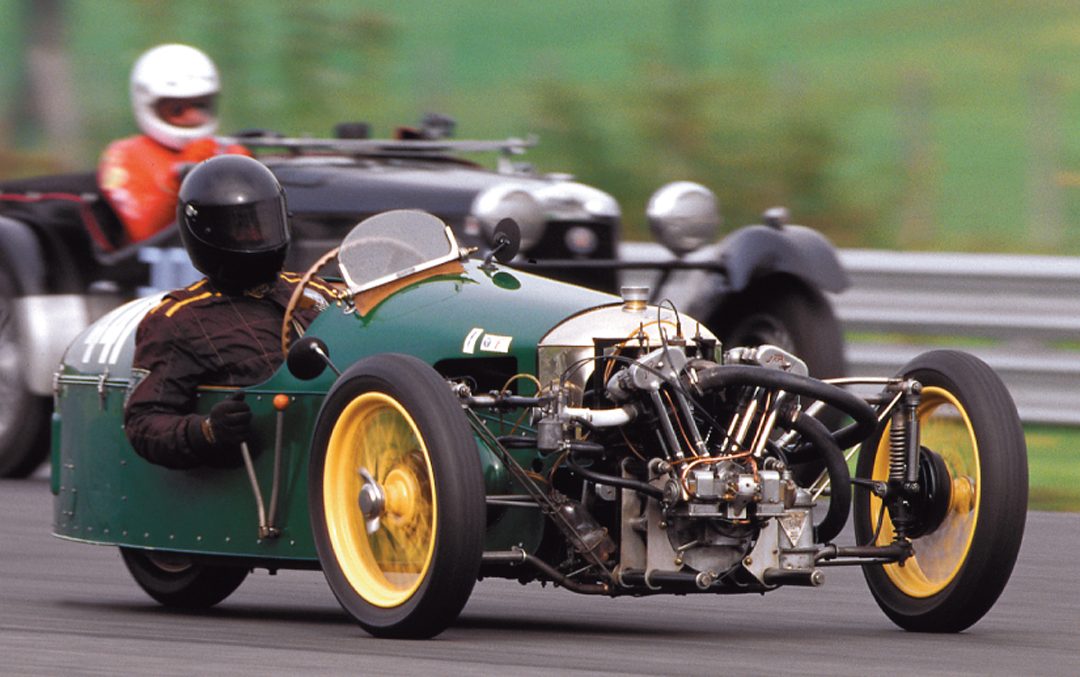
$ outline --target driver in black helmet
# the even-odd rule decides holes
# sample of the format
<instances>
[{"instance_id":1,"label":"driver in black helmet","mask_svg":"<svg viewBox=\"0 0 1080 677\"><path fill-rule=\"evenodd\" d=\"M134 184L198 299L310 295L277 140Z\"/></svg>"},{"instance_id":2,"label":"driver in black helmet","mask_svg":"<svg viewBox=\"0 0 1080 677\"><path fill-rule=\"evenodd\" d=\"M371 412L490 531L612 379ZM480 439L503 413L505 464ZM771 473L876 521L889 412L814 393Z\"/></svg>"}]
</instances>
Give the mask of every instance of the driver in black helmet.
<instances>
[{"instance_id":1,"label":"driver in black helmet","mask_svg":"<svg viewBox=\"0 0 1080 677\"><path fill-rule=\"evenodd\" d=\"M190 286L170 292L144 317L137 329L131 386L124 411L124 428L136 452L151 462L171 468L237 465L241 459L239 445L250 434L251 412L240 390L211 409L209 415L195 415L196 392L200 384L237 388L265 381L282 365L281 333L285 308L300 278L282 270L291 238L284 193L273 174L261 163L245 156L229 155L205 160L190 172L180 187L177 216L184 245L195 267L207 277ZM294 319L305 328L333 297L332 289L316 279L306 287Z\"/></svg>"}]
</instances>

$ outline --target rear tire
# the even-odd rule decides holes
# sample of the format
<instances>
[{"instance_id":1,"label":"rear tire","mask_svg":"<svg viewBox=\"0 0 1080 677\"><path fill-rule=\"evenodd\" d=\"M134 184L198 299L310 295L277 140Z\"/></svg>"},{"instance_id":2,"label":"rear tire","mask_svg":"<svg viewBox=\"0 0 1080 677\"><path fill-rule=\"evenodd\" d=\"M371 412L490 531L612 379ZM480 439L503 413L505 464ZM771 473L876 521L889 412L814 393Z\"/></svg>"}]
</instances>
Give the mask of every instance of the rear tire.
<instances>
[{"instance_id":1,"label":"rear tire","mask_svg":"<svg viewBox=\"0 0 1080 677\"><path fill-rule=\"evenodd\" d=\"M922 404L917 408L922 444L939 470L924 468L924 473L947 475L934 484L945 490L943 497L920 502L927 514L916 516L927 532L911 540L916 553L901 565L866 565L863 570L872 595L888 617L905 630L924 632L959 632L973 625L989 611L1007 584L1021 545L1026 518L1028 487L1026 445L1021 424L1011 395L991 368L973 356L955 351L934 351L915 358L900 373L922 383ZM889 445L888 430L864 442L857 464L858 478L888 479ZM863 488L855 493L854 527L859 544L873 541L877 532L882 502ZM893 526L886 513L875 543L886 544L893 540ZM939 501L948 501L943 511Z\"/></svg>"},{"instance_id":2,"label":"rear tire","mask_svg":"<svg viewBox=\"0 0 1080 677\"><path fill-rule=\"evenodd\" d=\"M166 553L121 547L120 550L124 563L135 580L143 590L162 605L173 608L194 609L204 609L216 605L235 591L248 575L249 569L240 567L214 566L192 563L181 557L172 557Z\"/></svg>"}]
</instances>

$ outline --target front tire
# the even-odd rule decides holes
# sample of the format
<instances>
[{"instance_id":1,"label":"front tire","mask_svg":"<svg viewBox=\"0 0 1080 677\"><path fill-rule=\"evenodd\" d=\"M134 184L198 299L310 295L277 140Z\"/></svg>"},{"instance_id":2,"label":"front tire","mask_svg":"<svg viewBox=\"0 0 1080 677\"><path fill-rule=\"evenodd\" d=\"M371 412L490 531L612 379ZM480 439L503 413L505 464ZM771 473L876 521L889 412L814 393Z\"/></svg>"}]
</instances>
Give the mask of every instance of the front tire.
<instances>
[{"instance_id":1,"label":"front tire","mask_svg":"<svg viewBox=\"0 0 1080 677\"><path fill-rule=\"evenodd\" d=\"M327 396L316 425L309 466L309 507L315 543L328 584L345 610L368 632L378 637L429 638L439 634L457 618L469 597L480 570L485 524L485 494L477 446L463 411L444 380L426 363L406 355L384 354L363 359L343 374Z\"/></svg>"},{"instance_id":2,"label":"front tire","mask_svg":"<svg viewBox=\"0 0 1080 677\"><path fill-rule=\"evenodd\" d=\"M203 609L211 607L222 601L238 588L248 575L249 569L241 567L217 566L197 564L180 557L171 556L166 553L121 547L120 552L125 565L139 586L154 599L166 607L189 609Z\"/></svg>"},{"instance_id":3,"label":"front tire","mask_svg":"<svg viewBox=\"0 0 1080 677\"><path fill-rule=\"evenodd\" d=\"M902 370L902 376L922 383L922 401L916 410L925 456L934 459L923 472L928 475L945 475L930 483L944 489L945 506L935 504L941 497L925 501L925 533L912 539L915 554L902 564L865 565L864 574L873 597L888 617L905 630L925 632L959 632L973 625L992 607L1008 581L1021 544L1026 517L1028 486L1026 446L1021 423L1011 396L991 368L973 356L954 351L936 351L917 357ZM855 532L859 543L887 544L893 540L893 527L887 512L881 517L881 500L860 489L855 496ZM889 437L886 430L864 443L857 464L857 477L886 481L889 473Z\"/></svg>"}]
</instances>

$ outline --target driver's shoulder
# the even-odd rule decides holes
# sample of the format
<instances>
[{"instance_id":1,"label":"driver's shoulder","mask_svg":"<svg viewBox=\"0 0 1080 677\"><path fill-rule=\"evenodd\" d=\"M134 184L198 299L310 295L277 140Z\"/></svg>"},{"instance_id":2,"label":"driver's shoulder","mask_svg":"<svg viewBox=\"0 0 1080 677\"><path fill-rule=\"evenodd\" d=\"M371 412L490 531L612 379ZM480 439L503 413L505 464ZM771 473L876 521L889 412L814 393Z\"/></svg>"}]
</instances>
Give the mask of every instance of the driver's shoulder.
<instances>
[{"instance_id":1,"label":"driver's shoulder","mask_svg":"<svg viewBox=\"0 0 1080 677\"><path fill-rule=\"evenodd\" d=\"M160 302L149 311L146 317L158 317L171 318L184 309L198 306L210 302L221 296L221 293L212 287L207 279L203 279L188 286L171 290L165 294Z\"/></svg>"},{"instance_id":2,"label":"driver's shoulder","mask_svg":"<svg viewBox=\"0 0 1080 677\"><path fill-rule=\"evenodd\" d=\"M311 276L304 285L303 296L316 305L323 305L331 303L338 295L338 291L329 283L317 276ZM283 271L279 275L275 290L287 299L292 296L296 289L303 281L303 276L297 273L287 271Z\"/></svg>"}]
</instances>

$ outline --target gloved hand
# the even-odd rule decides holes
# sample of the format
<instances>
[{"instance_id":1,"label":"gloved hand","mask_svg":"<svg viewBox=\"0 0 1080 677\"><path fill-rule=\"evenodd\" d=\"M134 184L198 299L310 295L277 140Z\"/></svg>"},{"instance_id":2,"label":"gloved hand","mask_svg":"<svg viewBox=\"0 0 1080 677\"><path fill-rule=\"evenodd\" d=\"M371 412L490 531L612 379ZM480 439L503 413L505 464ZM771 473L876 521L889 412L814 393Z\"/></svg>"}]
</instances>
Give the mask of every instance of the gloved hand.
<instances>
[{"instance_id":1,"label":"gloved hand","mask_svg":"<svg viewBox=\"0 0 1080 677\"><path fill-rule=\"evenodd\" d=\"M244 400L246 393L241 389L232 394L229 398L213 406L202 426L204 437L215 447L231 447L237 445L245 440L251 432L252 411L250 407Z\"/></svg>"},{"instance_id":2,"label":"gloved hand","mask_svg":"<svg viewBox=\"0 0 1080 677\"><path fill-rule=\"evenodd\" d=\"M239 444L250 436L251 431L252 411L244 400L246 393L242 390L237 390L228 399L213 406L207 416L190 416L185 430L190 457L187 462L190 467L206 466L218 468L231 468L240 466L243 462Z\"/></svg>"}]
</instances>

